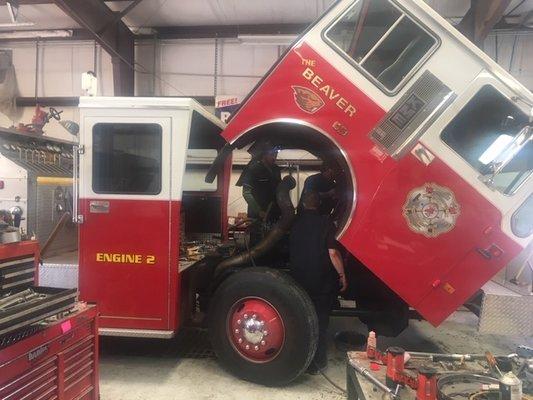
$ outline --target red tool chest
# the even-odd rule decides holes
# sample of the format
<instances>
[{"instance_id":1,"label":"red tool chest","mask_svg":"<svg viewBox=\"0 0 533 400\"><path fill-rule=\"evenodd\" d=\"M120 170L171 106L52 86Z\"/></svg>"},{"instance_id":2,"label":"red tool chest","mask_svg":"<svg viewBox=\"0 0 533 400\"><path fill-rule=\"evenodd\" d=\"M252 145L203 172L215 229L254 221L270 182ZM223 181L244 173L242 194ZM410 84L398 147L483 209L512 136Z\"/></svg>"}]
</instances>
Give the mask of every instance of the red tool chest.
<instances>
[{"instance_id":1,"label":"red tool chest","mask_svg":"<svg viewBox=\"0 0 533 400\"><path fill-rule=\"evenodd\" d=\"M0 400L45 400L98 399L98 332L96 307L82 304L77 311L64 318L54 322L35 334L14 344L0 350Z\"/></svg>"}]
</instances>

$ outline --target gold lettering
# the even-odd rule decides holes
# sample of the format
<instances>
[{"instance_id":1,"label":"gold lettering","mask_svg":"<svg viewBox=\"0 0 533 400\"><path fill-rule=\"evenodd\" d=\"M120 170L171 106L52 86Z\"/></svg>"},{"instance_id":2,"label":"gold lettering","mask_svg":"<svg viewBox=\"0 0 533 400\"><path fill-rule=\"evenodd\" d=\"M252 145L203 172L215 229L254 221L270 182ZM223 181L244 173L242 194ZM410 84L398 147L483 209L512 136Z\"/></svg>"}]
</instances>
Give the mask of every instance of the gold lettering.
<instances>
[{"instance_id":1,"label":"gold lettering","mask_svg":"<svg viewBox=\"0 0 533 400\"><path fill-rule=\"evenodd\" d=\"M339 98L340 94L335 92L334 88L333 90L332 88L331 91L329 95L330 100L335 100L338 96Z\"/></svg>"},{"instance_id":2,"label":"gold lettering","mask_svg":"<svg viewBox=\"0 0 533 400\"><path fill-rule=\"evenodd\" d=\"M343 98L341 97L337 102L336 104L339 108L344 110L348 106L348 102Z\"/></svg>"},{"instance_id":3,"label":"gold lettering","mask_svg":"<svg viewBox=\"0 0 533 400\"><path fill-rule=\"evenodd\" d=\"M323 80L320 76L316 75L315 76L311 82L314 86L318 88L323 81Z\"/></svg>"},{"instance_id":4,"label":"gold lettering","mask_svg":"<svg viewBox=\"0 0 533 400\"><path fill-rule=\"evenodd\" d=\"M96 253L96 261L99 262L120 263L123 264L141 264L145 263L151 265L156 264L156 257L152 255L148 255L145 260L144 255L136 254L131 254L109 253Z\"/></svg>"},{"instance_id":5,"label":"gold lettering","mask_svg":"<svg viewBox=\"0 0 533 400\"><path fill-rule=\"evenodd\" d=\"M351 104L345 109L345 113L349 114L351 118L352 117L356 114L357 111L355 107L354 108Z\"/></svg>"},{"instance_id":6,"label":"gold lettering","mask_svg":"<svg viewBox=\"0 0 533 400\"><path fill-rule=\"evenodd\" d=\"M324 79L313 71L309 66L303 71L302 76L309 81L315 87L321 92L331 101L336 103L336 106L342 110L351 117L355 115L357 111L355 107L345 98L340 95L331 85L327 84L322 86ZM311 65L307 64L303 63L305 65Z\"/></svg>"},{"instance_id":7,"label":"gold lettering","mask_svg":"<svg viewBox=\"0 0 533 400\"><path fill-rule=\"evenodd\" d=\"M302 76L308 80L312 80L315 74L311 68L306 68L303 73Z\"/></svg>"},{"instance_id":8,"label":"gold lettering","mask_svg":"<svg viewBox=\"0 0 533 400\"><path fill-rule=\"evenodd\" d=\"M155 264L155 260L156 260L155 256L147 256L146 261L146 263L151 265Z\"/></svg>"}]
</instances>

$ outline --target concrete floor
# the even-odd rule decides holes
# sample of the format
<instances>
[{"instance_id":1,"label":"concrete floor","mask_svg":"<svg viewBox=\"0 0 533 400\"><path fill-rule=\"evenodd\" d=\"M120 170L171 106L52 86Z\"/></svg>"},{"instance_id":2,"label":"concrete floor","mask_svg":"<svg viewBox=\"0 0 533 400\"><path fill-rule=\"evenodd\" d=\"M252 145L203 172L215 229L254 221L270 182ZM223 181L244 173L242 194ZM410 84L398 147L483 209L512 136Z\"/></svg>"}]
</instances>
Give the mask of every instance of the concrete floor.
<instances>
[{"instance_id":1,"label":"concrete floor","mask_svg":"<svg viewBox=\"0 0 533 400\"><path fill-rule=\"evenodd\" d=\"M213 357L192 358L183 347L192 347L180 338L170 341L112 338L101 338L100 388L102 400L144 400L213 399L280 400L284 399L329 400L344 399L344 395L330 385L322 376L314 376L304 375L287 387L279 388L269 388L253 384L236 379L220 368ZM467 312L457 312L437 330L425 322L413 321L408 329L396 338L380 338L377 344L382 350L391 345L398 345L412 351L450 352L461 353L491 351L496 354L508 354L514 352L517 345L523 344L533 346L533 338L510 337L491 335L479 336L476 331L476 317ZM345 388L345 376L344 353L336 349L331 339L327 375L341 386ZM332 336L336 331L350 329L366 334L366 328L356 320L333 318L330 331ZM198 352L209 350L204 336L195 334L197 341L195 347Z\"/></svg>"}]
</instances>

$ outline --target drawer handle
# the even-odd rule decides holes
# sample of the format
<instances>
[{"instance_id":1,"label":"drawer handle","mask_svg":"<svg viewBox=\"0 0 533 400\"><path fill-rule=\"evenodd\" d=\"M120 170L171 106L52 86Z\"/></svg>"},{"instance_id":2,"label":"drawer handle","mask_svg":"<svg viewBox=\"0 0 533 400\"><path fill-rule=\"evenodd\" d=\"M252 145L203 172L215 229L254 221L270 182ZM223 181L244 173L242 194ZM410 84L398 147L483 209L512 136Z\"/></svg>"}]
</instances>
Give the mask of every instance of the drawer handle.
<instances>
[{"instance_id":1,"label":"drawer handle","mask_svg":"<svg viewBox=\"0 0 533 400\"><path fill-rule=\"evenodd\" d=\"M61 339L61 344L64 344L69 341L73 339L74 337L74 333L71 333L65 336Z\"/></svg>"},{"instance_id":2,"label":"drawer handle","mask_svg":"<svg viewBox=\"0 0 533 400\"><path fill-rule=\"evenodd\" d=\"M485 258L485 259L490 260L494 258L498 258L504 253L502 249L496 245L492 244L486 249L480 248L476 248L476 251Z\"/></svg>"}]
</instances>

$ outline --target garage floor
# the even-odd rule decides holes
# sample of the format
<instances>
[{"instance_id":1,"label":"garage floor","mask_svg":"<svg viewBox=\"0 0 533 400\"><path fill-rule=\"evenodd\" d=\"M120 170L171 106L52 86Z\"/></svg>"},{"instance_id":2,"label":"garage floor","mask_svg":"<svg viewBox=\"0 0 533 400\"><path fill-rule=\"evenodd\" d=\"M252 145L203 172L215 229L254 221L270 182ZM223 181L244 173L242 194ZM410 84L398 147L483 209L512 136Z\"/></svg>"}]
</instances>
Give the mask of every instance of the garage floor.
<instances>
[{"instance_id":1,"label":"garage floor","mask_svg":"<svg viewBox=\"0 0 533 400\"><path fill-rule=\"evenodd\" d=\"M286 388L268 388L238 380L221 369L212 355L205 333L195 331L186 333L171 341L112 338L102 338L101 345L100 390L102 400L129 400L148 399L152 400L199 399L232 399L260 400L302 399L311 400L344 399L343 395L329 384L322 376L303 376ZM481 336L476 333L476 317L467 312L457 312L437 330L425 322L412 322L410 327L397 338L383 338L378 341L378 346L383 349L394 344L413 351L448 352L482 352L489 350L496 354L508 354L514 352L517 345L525 344L533 347L533 338L510 337L490 335ZM331 339L330 363L326 374L341 386L345 388L345 375L344 354L336 349ZM365 334L367 329L356 320L334 318L331 324L330 335L337 331L349 329Z\"/></svg>"}]
</instances>

